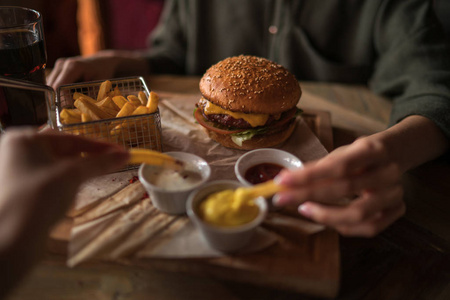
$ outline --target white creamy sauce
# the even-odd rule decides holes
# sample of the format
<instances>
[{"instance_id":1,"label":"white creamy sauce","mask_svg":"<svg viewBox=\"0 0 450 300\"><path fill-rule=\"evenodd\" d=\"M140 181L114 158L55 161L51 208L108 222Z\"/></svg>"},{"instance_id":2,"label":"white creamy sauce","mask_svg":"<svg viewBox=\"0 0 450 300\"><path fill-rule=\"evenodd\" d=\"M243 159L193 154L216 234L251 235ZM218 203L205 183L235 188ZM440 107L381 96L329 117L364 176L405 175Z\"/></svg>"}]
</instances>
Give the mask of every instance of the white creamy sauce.
<instances>
[{"instance_id":1,"label":"white creamy sauce","mask_svg":"<svg viewBox=\"0 0 450 300\"><path fill-rule=\"evenodd\" d=\"M173 170L167 169L164 169L153 172L151 172L149 178L148 177L149 182L158 187L165 189L169 191L174 191L187 189L199 183L202 179L201 174L191 171L186 170L179 172Z\"/></svg>"}]
</instances>

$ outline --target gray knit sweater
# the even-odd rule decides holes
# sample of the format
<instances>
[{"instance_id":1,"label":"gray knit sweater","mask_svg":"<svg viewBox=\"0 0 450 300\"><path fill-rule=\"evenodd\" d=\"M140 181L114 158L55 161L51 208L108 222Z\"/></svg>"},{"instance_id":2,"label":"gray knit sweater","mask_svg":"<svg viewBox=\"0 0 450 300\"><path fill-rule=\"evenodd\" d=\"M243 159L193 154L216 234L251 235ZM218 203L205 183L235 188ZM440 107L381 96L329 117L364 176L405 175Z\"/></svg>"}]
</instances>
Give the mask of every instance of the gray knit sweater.
<instances>
[{"instance_id":1,"label":"gray knit sweater","mask_svg":"<svg viewBox=\"0 0 450 300\"><path fill-rule=\"evenodd\" d=\"M242 54L248 54L266 57L285 66L300 80L312 80L332 82L367 84L374 92L394 100L391 121L392 125L409 115L422 115L434 121L450 139L450 47L441 27L433 12L430 1L423 0L167 0L159 25L150 38L149 62L152 73L170 73L200 75L211 65L227 57Z\"/></svg>"}]
</instances>

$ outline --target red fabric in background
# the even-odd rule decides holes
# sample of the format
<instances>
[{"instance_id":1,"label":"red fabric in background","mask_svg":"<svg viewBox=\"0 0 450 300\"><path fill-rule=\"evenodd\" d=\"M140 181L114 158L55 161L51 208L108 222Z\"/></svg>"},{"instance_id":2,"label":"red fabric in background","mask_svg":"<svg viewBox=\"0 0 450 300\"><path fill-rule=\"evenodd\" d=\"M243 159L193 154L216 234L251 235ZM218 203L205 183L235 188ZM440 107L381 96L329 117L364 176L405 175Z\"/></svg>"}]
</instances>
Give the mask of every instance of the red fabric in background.
<instances>
[{"instance_id":1,"label":"red fabric in background","mask_svg":"<svg viewBox=\"0 0 450 300\"><path fill-rule=\"evenodd\" d=\"M132 50L137 49L143 49L147 47L147 37L157 24L161 13L164 1L162 0L130 0L126 1L120 0L108 0L107 15L107 20L106 20L109 32L107 33L106 40L107 48Z\"/></svg>"}]
</instances>

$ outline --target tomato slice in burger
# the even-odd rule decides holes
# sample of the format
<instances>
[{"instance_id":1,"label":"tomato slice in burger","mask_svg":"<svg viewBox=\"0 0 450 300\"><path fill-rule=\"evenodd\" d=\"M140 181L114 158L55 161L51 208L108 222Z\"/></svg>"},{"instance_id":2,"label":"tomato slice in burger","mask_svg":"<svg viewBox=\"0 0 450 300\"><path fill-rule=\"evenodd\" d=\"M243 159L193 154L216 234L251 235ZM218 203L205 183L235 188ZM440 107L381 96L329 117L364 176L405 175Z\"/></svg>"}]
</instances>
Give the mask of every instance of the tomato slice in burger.
<instances>
[{"instance_id":1,"label":"tomato slice in burger","mask_svg":"<svg viewBox=\"0 0 450 300\"><path fill-rule=\"evenodd\" d=\"M201 112L201 109L197 108L194 113L194 116L198 123L202 126L211 131L213 131L219 134L224 134L224 135L228 134L232 134L242 132L247 130L245 129L241 129L231 130L221 129L216 127L210 122L205 120Z\"/></svg>"},{"instance_id":2,"label":"tomato slice in burger","mask_svg":"<svg viewBox=\"0 0 450 300\"><path fill-rule=\"evenodd\" d=\"M274 127L278 127L281 126L285 124L295 117L297 110L297 108L294 108L286 112L285 113L285 114L280 120L270 126Z\"/></svg>"}]
</instances>

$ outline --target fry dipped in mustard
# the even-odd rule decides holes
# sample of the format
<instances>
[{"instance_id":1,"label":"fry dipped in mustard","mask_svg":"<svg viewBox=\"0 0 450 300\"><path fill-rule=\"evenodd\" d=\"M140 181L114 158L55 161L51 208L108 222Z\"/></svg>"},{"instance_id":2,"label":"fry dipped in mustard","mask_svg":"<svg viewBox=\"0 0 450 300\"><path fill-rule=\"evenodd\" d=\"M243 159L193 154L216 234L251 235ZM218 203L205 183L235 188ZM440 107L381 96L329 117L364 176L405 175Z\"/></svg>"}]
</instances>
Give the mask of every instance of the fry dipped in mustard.
<instances>
[{"instance_id":1,"label":"fry dipped in mustard","mask_svg":"<svg viewBox=\"0 0 450 300\"><path fill-rule=\"evenodd\" d=\"M253 197L248 198L244 188L239 188L236 190L226 190L212 194L209 196L200 204L199 211L201 218L206 222L213 225L225 227L239 226L250 222L258 216L259 212L259 207L255 202Z\"/></svg>"},{"instance_id":2,"label":"fry dipped in mustard","mask_svg":"<svg viewBox=\"0 0 450 300\"><path fill-rule=\"evenodd\" d=\"M268 197L286 189L286 187L279 185L272 180L249 187L241 187L234 190L226 190L209 195L200 205L199 210L202 219L206 222L214 225L228 227L242 225L250 222L258 216L259 208L255 201L256 197Z\"/></svg>"}]
</instances>

